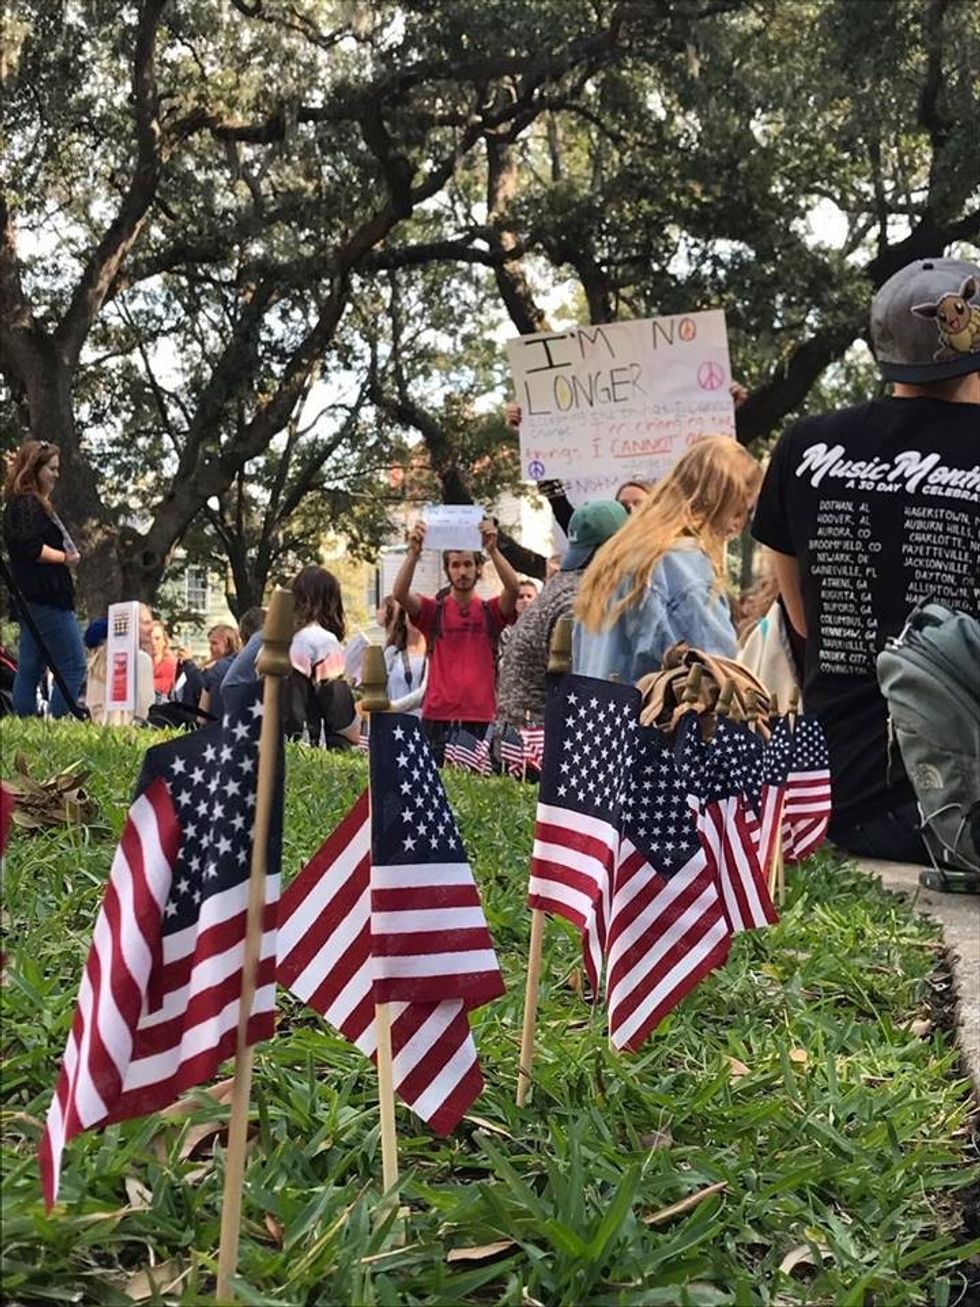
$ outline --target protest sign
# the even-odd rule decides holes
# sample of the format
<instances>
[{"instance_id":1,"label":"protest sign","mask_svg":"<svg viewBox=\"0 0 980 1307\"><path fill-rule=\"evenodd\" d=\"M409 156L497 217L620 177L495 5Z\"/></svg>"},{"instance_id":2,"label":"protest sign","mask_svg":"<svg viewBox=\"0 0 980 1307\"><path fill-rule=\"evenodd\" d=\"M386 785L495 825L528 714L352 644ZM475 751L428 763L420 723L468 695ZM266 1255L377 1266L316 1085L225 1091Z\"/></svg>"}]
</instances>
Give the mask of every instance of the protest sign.
<instances>
[{"instance_id":1,"label":"protest sign","mask_svg":"<svg viewBox=\"0 0 980 1307\"><path fill-rule=\"evenodd\" d=\"M426 525L425 548L440 551L450 549L470 550L475 551L481 549L481 538L479 526L485 515L481 507L473 505L452 505L428 504L423 509L422 518Z\"/></svg>"},{"instance_id":2,"label":"protest sign","mask_svg":"<svg viewBox=\"0 0 980 1307\"><path fill-rule=\"evenodd\" d=\"M520 434L522 473L531 481L561 478L573 503L610 496L629 477L657 481L694 441L711 434L735 435L734 408L729 392L731 375L723 311L712 311L606 324L524 336L507 343L508 356L522 415Z\"/></svg>"}]
</instances>

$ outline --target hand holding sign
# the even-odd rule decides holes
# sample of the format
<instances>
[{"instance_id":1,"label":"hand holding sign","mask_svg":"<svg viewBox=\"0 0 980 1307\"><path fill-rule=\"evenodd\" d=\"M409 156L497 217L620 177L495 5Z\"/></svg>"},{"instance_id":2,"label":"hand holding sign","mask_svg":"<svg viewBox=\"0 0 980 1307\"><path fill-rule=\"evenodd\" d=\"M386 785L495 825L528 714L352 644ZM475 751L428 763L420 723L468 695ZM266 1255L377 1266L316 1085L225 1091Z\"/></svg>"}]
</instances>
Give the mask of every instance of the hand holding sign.
<instances>
[{"instance_id":1,"label":"hand holding sign","mask_svg":"<svg viewBox=\"0 0 980 1307\"><path fill-rule=\"evenodd\" d=\"M429 504L423 509L424 543L426 548L438 550L457 549L477 551L482 548L481 525L485 518L484 510L478 505L441 505Z\"/></svg>"}]
</instances>

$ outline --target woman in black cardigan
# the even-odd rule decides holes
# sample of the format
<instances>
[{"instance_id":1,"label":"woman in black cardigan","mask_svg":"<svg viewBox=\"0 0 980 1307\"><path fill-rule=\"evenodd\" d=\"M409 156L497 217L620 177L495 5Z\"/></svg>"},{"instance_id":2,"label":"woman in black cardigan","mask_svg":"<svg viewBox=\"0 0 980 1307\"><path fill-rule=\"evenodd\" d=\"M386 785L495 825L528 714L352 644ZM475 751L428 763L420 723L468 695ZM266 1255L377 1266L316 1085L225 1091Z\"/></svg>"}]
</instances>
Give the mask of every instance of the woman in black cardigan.
<instances>
[{"instance_id":1,"label":"woman in black cardigan","mask_svg":"<svg viewBox=\"0 0 980 1307\"><path fill-rule=\"evenodd\" d=\"M58 447L46 441L27 440L10 460L5 485L3 532L9 555L11 572L37 628L69 691L76 697L84 680L85 659L74 609L74 587L69 568L78 562L79 554L53 508L51 496L60 474L60 455ZM17 670L12 697L15 714L32 717L38 713L37 692L46 668L40 649L26 624L21 622ZM56 684L50 702L51 717L68 716L70 708Z\"/></svg>"}]
</instances>

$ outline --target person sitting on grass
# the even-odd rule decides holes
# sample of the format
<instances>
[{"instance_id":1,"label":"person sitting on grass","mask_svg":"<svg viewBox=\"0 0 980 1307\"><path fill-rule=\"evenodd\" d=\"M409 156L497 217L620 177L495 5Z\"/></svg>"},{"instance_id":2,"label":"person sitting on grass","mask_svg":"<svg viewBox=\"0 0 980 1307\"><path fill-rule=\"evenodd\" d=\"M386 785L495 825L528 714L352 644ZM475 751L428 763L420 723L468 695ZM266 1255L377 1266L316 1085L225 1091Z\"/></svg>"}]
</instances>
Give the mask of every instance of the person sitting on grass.
<instances>
[{"instance_id":1,"label":"person sitting on grass","mask_svg":"<svg viewBox=\"0 0 980 1307\"><path fill-rule=\"evenodd\" d=\"M689 449L616 534L600 549L583 578L575 607L576 623L573 638L573 671L601 679L615 678L630 684L661 667L663 655L672 644L683 641L708 653L734 657L736 636L726 595L725 543L744 529L758 492L763 472L754 458L732 438L721 436L704 438Z\"/></svg>"}]
</instances>

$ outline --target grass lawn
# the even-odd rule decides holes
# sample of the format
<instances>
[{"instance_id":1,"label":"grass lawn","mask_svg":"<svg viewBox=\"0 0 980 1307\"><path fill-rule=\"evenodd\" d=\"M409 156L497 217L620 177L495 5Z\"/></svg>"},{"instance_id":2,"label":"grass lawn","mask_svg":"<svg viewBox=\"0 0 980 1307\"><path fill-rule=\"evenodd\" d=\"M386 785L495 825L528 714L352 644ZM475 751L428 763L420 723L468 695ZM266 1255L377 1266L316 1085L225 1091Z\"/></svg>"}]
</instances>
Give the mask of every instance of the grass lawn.
<instances>
[{"instance_id":1,"label":"grass lawn","mask_svg":"<svg viewBox=\"0 0 980 1307\"><path fill-rule=\"evenodd\" d=\"M381 1169L373 1069L314 1014L282 995L280 1033L258 1051L253 1094L254 1141L246 1176L239 1298L250 1303L593 1305L622 1304L929 1303L941 1307L971 1300L980 1240L966 1241L959 1191L980 1179L968 1149L969 1099L945 1034L918 1026L937 956L937 930L858 873L821 856L789 874L787 906L777 929L738 938L729 961L664 1022L638 1056L609 1051L602 1020L575 995L581 967L577 938L562 922L547 924L535 1087L528 1109L513 1105L529 918L524 905L535 798L530 786L449 774L447 781L508 983L507 997L475 1014L474 1027L488 1088L456 1136L441 1142L399 1106L398 1123L406 1219L403 1247L372 1225ZM34 1154L55 1079L113 849L149 733L7 721L2 722L4 775L20 747L40 777L85 758L102 815L91 826L27 837L15 831L6 859L5 920L11 962L2 992L3 1300L7 1302L201 1301L213 1289L223 1176L222 1107L204 1102L182 1119L154 1117L79 1136L67 1149L58 1209L44 1215ZM291 877L366 784L365 760L297 749L289 753L285 877ZM665 1210L691 1194L724 1183L704 1201L672 1214Z\"/></svg>"}]
</instances>

